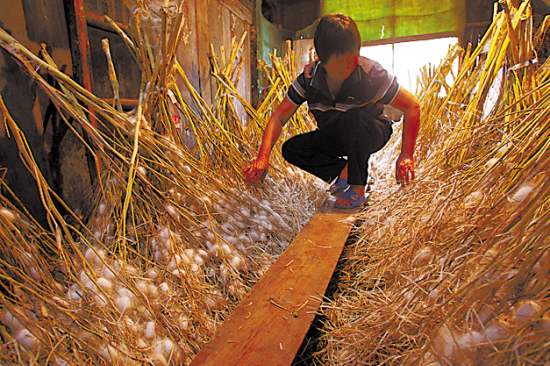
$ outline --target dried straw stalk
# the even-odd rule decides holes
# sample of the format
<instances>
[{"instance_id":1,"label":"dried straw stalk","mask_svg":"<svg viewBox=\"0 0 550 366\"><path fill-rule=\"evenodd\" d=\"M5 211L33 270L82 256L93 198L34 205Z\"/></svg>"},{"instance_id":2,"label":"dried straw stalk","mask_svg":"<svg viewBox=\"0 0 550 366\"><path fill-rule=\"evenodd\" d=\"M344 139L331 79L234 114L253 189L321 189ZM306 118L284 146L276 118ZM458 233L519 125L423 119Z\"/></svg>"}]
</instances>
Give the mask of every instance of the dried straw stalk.
<instances>
[{"instance_id":1,"label":"dried straw stalk","mask_svg":"<svg viewBox=\"0 0 550 366\"><path fill-rule=\"evenodd\" d=\"M338 290L333 300L327 300L322 313L327 317L323 346L316 358L318 364L461 365L493 364L498 365L545 364L550 361L550 314L548 273L550 265L548 232L550 228L548 200L550 196L549 165L549 100L548 65L528 62L536 57L531 27L531 9L528 0L518 5L508 1L501 1L502 10L497 13L486 35L475 50L451 48L447 57L437 68L424 70L417 93L422 105L422 127L417 156L418 177L415 184L396 190L390 168L399 150L399 141L394 141L375 158L373 173L376 184L373 203L361 216L365 223L357 230L358 241L348 248ZM451 74L451 64L458 59L460 67L456 75ZM491 39L488 55L480 53ZM451 83L446 82L448 75L455 80ZM499 74L504 76L500 87ZM438 96L444 89L445 97Z\"/></svg>"}]
</instances>

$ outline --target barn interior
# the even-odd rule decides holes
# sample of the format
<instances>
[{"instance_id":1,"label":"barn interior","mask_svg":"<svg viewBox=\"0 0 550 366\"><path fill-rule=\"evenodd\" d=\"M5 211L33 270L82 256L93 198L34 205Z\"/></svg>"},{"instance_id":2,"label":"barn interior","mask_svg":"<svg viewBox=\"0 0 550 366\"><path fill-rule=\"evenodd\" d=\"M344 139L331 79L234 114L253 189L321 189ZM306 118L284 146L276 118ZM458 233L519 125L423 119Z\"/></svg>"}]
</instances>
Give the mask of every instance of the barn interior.
<instances>
[{"instance_id":1,"label":"barn interior","mask_svg":"<svg viewBox=\"0 0 550 366\"><path fill-rule=\"evenodd\" d=\"M550 364L550 172L550 79L549 0L427 0L421 1L287 0L0 0L0 332L2 365L542 365ZM242 170L256 157L267 122L305 66L316 60L313 38L320 17L330 13L346 13L357 22L362 41L360 54L378 61L414 95L420 106L420 130L415 149L416 178L405 186L395 183L395 162L401 150L402 114L387 110L394 123L391 141L370 159L367 204L352 212L329 209L329 184L287 163L280 147L290 137L316 129L316 121L305 103L289 121L273 149L267 176L260 184L247 184ZM421 66L411 66L419 55Z\"/></svg>"}]
</instances>

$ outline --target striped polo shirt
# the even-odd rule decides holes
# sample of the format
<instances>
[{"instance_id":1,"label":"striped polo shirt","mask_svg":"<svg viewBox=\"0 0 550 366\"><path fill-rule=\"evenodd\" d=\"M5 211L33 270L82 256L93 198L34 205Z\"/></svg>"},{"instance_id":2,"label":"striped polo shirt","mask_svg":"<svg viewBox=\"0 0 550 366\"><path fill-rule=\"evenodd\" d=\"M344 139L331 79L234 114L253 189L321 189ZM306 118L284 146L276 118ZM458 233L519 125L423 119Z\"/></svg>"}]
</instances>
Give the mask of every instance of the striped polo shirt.
<instances>
[{"instance_id":1,"label":"striped polo shirt","mask_svg":"<svg viewBox=\"0 0 550 366\"><path fill-rule=\"evenodd\" d=\"M326 82L326 72L319 62L306 66L304 73L299 75L288 90L287 95L294 104L299 105L306 101L317 122L319 128L329 124L339 118L341 114L355 108L365 107L365 111L373 116L374 118L388 120L386 116L382 114L384 109L384 105L391 103L397 94L399 86L395 77L387 72L378 62L360 56L357 67L343 84L335 99L333 100Z\"/></svg>"}]
</instances>

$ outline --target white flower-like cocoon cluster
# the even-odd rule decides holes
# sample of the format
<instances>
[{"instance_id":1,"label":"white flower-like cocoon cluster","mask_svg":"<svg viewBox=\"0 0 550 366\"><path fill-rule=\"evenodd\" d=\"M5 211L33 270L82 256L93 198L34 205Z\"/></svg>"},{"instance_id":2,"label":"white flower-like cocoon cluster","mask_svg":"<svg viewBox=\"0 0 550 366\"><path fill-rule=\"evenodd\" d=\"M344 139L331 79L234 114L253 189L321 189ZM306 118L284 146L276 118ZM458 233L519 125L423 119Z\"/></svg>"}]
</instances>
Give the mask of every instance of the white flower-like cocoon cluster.
<instances>
[{"instance_id":1,"label":"white flower-like cocoon cluster","mask_svg":"<svg viewBox=\"0 0 550 366\"><path fill-rule=\"evenodd\" d=\"M431 246L427 245L417 251L415 258L413 259L413 263L418 266L422 266L427 264L430 262L434 255L433 249Z\"/></svg>"},{"instance_id":2,"label":"white flower-like cocoon cluster","mask_svg":"<svg viewBox=\"0 0 550 366\"><path fill-rule=\"evenodd\" d=\"M155 322L151 321L149 322L147 322L145 328L145 338L149 340L151 340L155 338Z\"/></svg>"},{"instance_id":3,"label":"white flower-like cocoon cluster","mask_svg":"<svg viewBox=\"0 0 550 366\"><path fill-rule=\"evenodd\" d=\"M15 332L23 327L23 326L19 321L7 308L3 308L2 311L2 316L1 320L3 324L11 329L11 330Z\"/></svg>"},{"instance_id":4,"label":"white flower-like cocoon cluster","mask_svg":"<svg viewBox=\"0 0 550 366\"><path fill-rule=\"evenodd\" d=\"M542 307L537 301L531 300L526 300L521 302L514 307L514 314L517 320L521 322L524 322L529 320L542 309Z\"/></svg>"},{"instance_id":5,"label":"white flower-like cocoon cluster","mask_svg":"<svg viewBox=\"0 0 550 366\"><path fill-rule=\"evenodd\" d=\"M103 268L103 277L111 281L113 281L116 279L116 275L115 274L109 267L105 266Z\"/></svg>"},{"instance_id":6,"label":"white flower-like cocoon cluster","mask_svg":"<svg viewBox=\"0 0 550 366\"><path fill-rule=\"evenodd\" d=\"M155 351L160 354L161 354L166 358L170 358L170 356L174 350L174 344L169 338L165 338L157 343L155 346Z\"/></svg>"},{"instance_id":7,"label":"white flower-like cocoon cluster","mask_svg":"<svg viewBox=\"0 0 550 366\"><path fill-rule=\"evenodd\" d=\"M10 210L6 208L0 208L0 215L4 217L7 220L13 223L17 223L19 219L19 217L17 214Z\"/></svg>"},{"instance_id":8,"label":"white flower-like cocoon cluster","mask_svg":"<svg viewBox=\"0 0 550 366\"><path fill-rule=\"evenodd\" d=\"M128 296L121 296L116 299L116 305L119 310L119 311L124 312L131 310L134 306L134 302L132 297Z\"/></svg>"},{"instance_id":9,"label":"white flower-like cocoon cluster","mask_svg":"<svg viewBox=\"0 0 550 366\"><path fill-rule=\"evenodd\" d=\"M99 287L106 291L110 291L113 287L113 286L112 282L107 279L103 277L101 277L96 280L96 281Z\"/></svg>"},{"instance_id":10,"label":"white flower-like cocoon cluster","mask_svg":"<svg viewBox=\"0 0 550 366\"><path fill-rule=\"evenodd\" d=\"M102 215L105 213L106 209L106 204L105 202L101 202L98 207L98 212L101 216Z\"/></svg>"},{"instance_id":11,"label":"white flower-like cocoon cluster","mask_svg":"<svg viewBox=\"0 0 550 366\"><path fill-rule=\"evenodd\" d=\"M507 197L508 201L514 205L517 205L524 201L527 196L532 192L533 188L533 186L529 183L524 183L520 185L520 186L513 194Z\"/></svg>"},{"instance_id":12,"label":"white flower-like cocoon cluster","mask_svg":"<svg viewBox=\"0 0 550 366\"><path fill-rule=\"evenodd\" d=\"M33 350L37 343L38 342L36 338L28 329L24 328L21 328L16 334L15 338L20 345L21 345L28 350Z\"/></svg>"}]
</instances>

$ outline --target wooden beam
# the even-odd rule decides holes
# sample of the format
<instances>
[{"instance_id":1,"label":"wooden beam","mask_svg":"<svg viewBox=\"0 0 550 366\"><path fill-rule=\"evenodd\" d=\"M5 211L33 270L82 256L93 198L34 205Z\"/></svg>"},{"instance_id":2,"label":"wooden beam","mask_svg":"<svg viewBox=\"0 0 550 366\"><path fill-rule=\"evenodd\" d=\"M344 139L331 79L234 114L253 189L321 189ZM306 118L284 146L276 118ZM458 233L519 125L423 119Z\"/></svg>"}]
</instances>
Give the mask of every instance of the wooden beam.
<instances>
[{"instance_id":1,"label":"wooden beam","mask_svg":"<svg viewBox=\"0 0 550 366\"><path fill-rule=\"evenodd\" d=\"M304 227L302 231L238 305L219 329L210 343L206 344L192 362L192 366L220 365L229 366L251 366L255 365L270 366L284 366L292 363L315 316L355 220L355 216L348 213L317 213Z\"/></svg>"}]
</instances>

